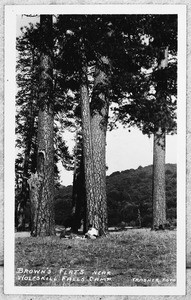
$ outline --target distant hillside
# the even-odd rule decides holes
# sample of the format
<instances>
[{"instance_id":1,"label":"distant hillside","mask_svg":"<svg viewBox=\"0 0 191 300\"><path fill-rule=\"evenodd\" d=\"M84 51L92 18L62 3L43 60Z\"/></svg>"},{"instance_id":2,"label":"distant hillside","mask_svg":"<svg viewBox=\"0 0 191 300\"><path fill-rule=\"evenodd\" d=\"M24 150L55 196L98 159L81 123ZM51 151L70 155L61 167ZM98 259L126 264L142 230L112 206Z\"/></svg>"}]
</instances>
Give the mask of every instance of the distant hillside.
<instances>
[{"instance_id":1,"label":"distant hillside","mask_svg":"<svg viewBox=\"0 0 191 300\"><path fill-rule=\"evenodd\" d=\"M152 165L144 167L140 166L137 170L132 169L113 173L109 176L107 176L107 188L108 210L108 216L109 226L115 226L122 222L132 226L136 225L147 226L151 226L152 216ZM167 210L167 218L171 221L176 219L176 164L166 164L166 188ZM68 187L61 186L57 192L56 197L55 206L56 224L63 224L71 212L72 194L72 186L66 186Z\"/></svg>"},{"instance_id":2,"label":"distant hillside","mask_svg":"<svg viewBox=\"0 0 191 300\"><path fill-rule=\"evenodd\" d=\"M140 167L136 170L132 169L120 172L116 172L107 177L107 191L108 205L109 225L119 224L120 220L125 222L131 225L139 225L138 216L138 212L140 212L142 226L150 226L152 219L152 165L145 167ZM166 164L166 188L167 210L167 218L171 219L176 218L176 164Z\"/></svg>"}]
</instances>

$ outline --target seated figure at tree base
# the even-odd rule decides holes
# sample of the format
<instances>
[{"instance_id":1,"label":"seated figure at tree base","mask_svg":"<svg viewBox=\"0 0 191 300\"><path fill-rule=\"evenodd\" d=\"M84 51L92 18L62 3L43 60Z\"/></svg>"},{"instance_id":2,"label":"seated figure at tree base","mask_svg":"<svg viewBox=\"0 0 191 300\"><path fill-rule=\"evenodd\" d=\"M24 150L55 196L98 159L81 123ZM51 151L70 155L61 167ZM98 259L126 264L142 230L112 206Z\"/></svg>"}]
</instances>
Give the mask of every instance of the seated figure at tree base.
<instances>
[{"instance_id":1,"label":"seated figure at tree base","mask_svg":"<svg viewBox=\"0 0 191 300\"><path fill-rule=\"evenodd\" d=\"M86 238L92 239L96 239L98 236L98 230L96 229L90 224L88 227L88 230L86 234L85 235Z\"/></svg>"}]
</instances>

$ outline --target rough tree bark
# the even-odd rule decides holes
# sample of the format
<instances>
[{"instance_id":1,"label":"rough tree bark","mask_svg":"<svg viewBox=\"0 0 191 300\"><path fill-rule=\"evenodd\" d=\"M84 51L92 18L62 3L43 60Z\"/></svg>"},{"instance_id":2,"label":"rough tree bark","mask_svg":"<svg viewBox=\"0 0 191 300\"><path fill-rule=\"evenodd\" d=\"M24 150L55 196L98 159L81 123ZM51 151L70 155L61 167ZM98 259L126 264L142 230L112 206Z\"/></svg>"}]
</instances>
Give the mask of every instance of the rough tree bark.
<instances>
[{"instance_id":1,"label":"rough tree bark","mask_svg":"<svg viewBox=\"0 0 191 300\"><path fill-rule=\"evenodd\" d=\"M153 158L153 221L152 228L156 230L165 228L166 220L166 204L165 181L165 145L165 124L160 123L157 130L154 135ZM157 91L156 96L160 102L161 93L161 89L164 84L166 85L165 81L166 81L165 75L161 72L168 66L168 46L162 50L158 62L158 68L161 73L161 80L157 84Z\"/></svg>"},{"instance_id":2,"label":"rough tree bark","mask_svg":"<svg viewBox=\"0 0 191 300\"><path fill-rule=\"evenodd\" d=\"M157 230L158 229L164 229L166 221L166 206L165 185L165 133L162 133L162 131L160 127L158 131L154 136L153 158L153 229Z\"/></svg>"},{"instance_id":3,"label":"rough tree bark","mask_svg":"<svg viewBox=\"0 0 191 300\"><path fill-rule=\"evenodd\" d=\"M18 221L17 224L17 230L20 231L25 229L25 213L26 209L27 201L29 201L29 189L27 181L29 177L29 165L30 155L31 151L32 139L34 135L34 122L35 118L34 109L34 105L36 105L35 96L35 90L32 85L31 93L31 97L28 108L29 110L29 115L27 120L26 121L26 125L28 129L26 137L26 141L24 155L23 171L22 178L22 182L21 191L19 195L19 201L18 205L16 209L16 217ZM30 71L33 79L34 73L34 50L32 47L31 52L32 60L31 65L31 69Z\"/></svg>"},{"instance_id":4,"label":"rough tree bark","mask_svg":"<svg viewBox=\"0 0 191 300\"><path fill-rule=\"evenodd\" d=\"M83 146L84 168L85 181L86 197L86 201L87 205L86 210L86 227L88 228L89 225L92 224L93 218L92 218L94 210L94 163L93 159L92 140L92 136L90 118L90 105L88 85L87 70L87 64L83 42L81 40L81 55L82 59L81 82L80 88L81 104L81 112L82 124Z\"/></svg>"},{"instance_id":5,"label":"rough tree bark","mask_svg":"<svg viewBox=\"0 0 191 300\"><path fill-rule=\"evenodd\" d=\"M72 200L73 200L72 207L72 224L71 229L76 233L81 226L82 219L84 224L83 228L83 232L86 233L87 228L86 227L86 197L85 184L84 165L83 160L83 156L82 154L79 165L77 165L74 171L73 187L73 191Z\"/></svg>"},{"instance_id":6,"label":"rough tree bark","mask_svg":"<svg viewBox=\"0 0 191 300\"><path fill-rule=\"evenodd\" d=\"M71 227L74 232L77 232L81 225L82 220L83 220L84 226L84 233L86 233L86 225L85 227L86 219L86 198L85 183L84 164L83 160L82 141L82 135L81 131L77 130L76 133L75 145L74 154L74 168L73 183L72 204L72 217L71 215L72 222Z\"/></svg>"},{"instance_id":7,"label":"rough tree bark","mask_svg":"<svg viewBox=\"0 0 191 300\"><path fill-rule=\"evenodd\" d=\"M54 207L54 122L53 99L52 91L53 89L53 76L52 53L53 48L52 29L52 15L41 15L40 18L41 33L40 62L40 81L39 100L38 129L37 143L38 147L37 162L37 170L36 174L33 174L28 182L30 187L31 214L33 218L32 222L33 224L31 234L35 236L46 236L55 234Z\"/></svg>"},{"instance_id":8,"label":"rough tree bark","mask_svg":"<svg viewBox=\"0 0 191 300\"><path fill-rule=\"evenodd\" d=\"M29 199L29 190L27 181L29 177L28 168L29 170L29 163L31 148L32 141L31 139L33 135L32 134L32 130L34 126L34 119L32 106L30 110L29 127L29 132L27 138L26 147L24 155L24 160L23 169L22 182L21 191L19 197L19 203L17 209L17 216L18 220L17 229L18 231L26 229L25 228L25 211L27 202Z\"/></svg>"},{"instance_id":9,"label":"rough tree bark","mask_svg":"<svg viewBox=\"0 0 191 300\"><path fill-rule=\"evenodd\" d=\"M98 230L100 235L106 234L107 228L107 207L106 184L106 160L105 156L106 150L106 135L108 119L109 105L108 89L109 83L109 77L110 63L108 57L102 56L99 62L96 67L94 80L94 84L92 96L91 107L91 120L92 142L93 151L94 171L94 186L95 190L94 205L91 216L91 222L93 226Z\"/></svg>"}]
</instances>

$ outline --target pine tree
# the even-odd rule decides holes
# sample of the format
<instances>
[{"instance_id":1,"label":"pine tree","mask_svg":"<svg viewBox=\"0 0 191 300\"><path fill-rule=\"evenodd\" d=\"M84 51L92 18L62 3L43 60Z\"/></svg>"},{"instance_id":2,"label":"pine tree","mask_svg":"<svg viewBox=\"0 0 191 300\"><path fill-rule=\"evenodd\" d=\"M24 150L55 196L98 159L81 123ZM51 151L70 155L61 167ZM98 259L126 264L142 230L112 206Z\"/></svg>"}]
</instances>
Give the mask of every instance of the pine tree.
<instances>
[{"instance_id":1,"label":"pine tree","mask_svg":"<svg viewBox=\"0 0 191 300\"><path fill-rule=\"evenodd\" d=\"M37 69L38 55L37 55L35 39L36 35L36 31L33 26L31 26L23 31L23 36L17 39L17 48L19 55L17 63L17 79L18 91L16 99L17 110L16 121L16 133L17 135L16 146L19 150L20 162L17 158L15 167L16 173L16 179L18 174L18 169L22 170L22 174L20 180L20 187L17 185L16 198L16 226L18 230L24 230L25 226L25 214L26 206L29 201L29 192L27 180L29 176L30 171L35 163L36 149L37 121L36 123L37 113L37 92L38 86L36 78L37 78Z\"/></svg>"},{"instance_id":2,"label":"pine tree","mask_svg":"<svg viewBox=\"0 0 191 300\"><path fill-rule=\"evenodd\" d=\"M176 90L177 72L176 68L177 34L177 18L173 15L165 16L149 15L142 18L143 22L142 33L142 40L138 49L143 49L137 55L141 54L141 58L139 62L142 66L139 73L134 75L130 83L130 90L126 91L127 95L121 97L121 101L122 105L119 109L119 117L124 124L136 125L142 130L143 134L154 135L153 180L153 228L164 228L166 220L165 182L165 134L176 132ZM168 56L171 55L171 61L168 65Z\"/></svg>"},{"instance_id":3,"label":"pine tree","mask_svg":"<svg viewBox=\"0 0 191 300\"><path fill-rule=\"evenodd\" d=\"M168 81L168 96L162 97L160 102L158 96L151 95L150 90L152 86L156 87L157 80L154 76L158 73L153 71L152 74L148 74L147 70L154 66L159 53L159 49L166 44L167 39L172 44L176 45L176 39L174 34L176 30L167 28L169 21L176 23L174 16L161 16L145 15L123 16L98 16L77 15L73 16L59 16L57 25L58 45L59 45L58 52L60 56L60 70L59 79L62 84L62 89L71 89L75 96L74 102L79 102L81 107L82 126L83 136L83 150L87 208L87 222L99 227L96 219L98 215L107 221L104 215L106 210L106 201L101 202L98 195L102 194L105 200L105 192L100 192L102 187L105 190L104 184L105 164L103 164L105 153L105 136L107 125L108 106L111 101L121 102L119 115L123 123L136 124L142 129L143 133L150 134L158 131L159 120L165 123L165 130L170 131L174 124L174 107L172 99L170 95L176 83L172 89L174 79L172 77L173 67L167 68L170 75ZM102 67L110 64L99 63L101 58L108 60L112 66L112 75L109 79L109 85L104 83L105 79L108 79L108 74ZM103 180L98 188L99 179L98 170L101 171ZM94 153L98 153L99 150L99 157L103 158L101 165ZM93 81L90 80L90 68L94 77ZM163 30L161 35L158 24L160 23ZM98 141L101 136L104 137L99 145ZM103 129L100 136L100 121ZM104 107L104 115L99 114ZM104 208L102 212L99 203L100 202ZM126 104L122 103L125 98ZM146 68L146 72L142 69ZM164 101L165 97L168 101Z\"/></svg>"},{"instance_id":4,"label":"pine tree","mask_svg":"<svg viewBox=\"0 0 191 300\"><path fill-rule=\"evenodd\" d=\"M164 229L166 222L166 204L165 181L165 154L166 144L165 146L166 138L166 132L165 134L166 129L162 123L159 125L157 130L154 134L153 149L153 193L152 197L153 203L153 220L152 229ZM162 56L158 63L158 71L161 72L161 81L157 83L156 92L156 97L159 98L164 97L161 94L161 84L166 86L166 77L163 71L167 68L168 64L168 47L163 50Z\"/></svg>"},{"instance_id":5,"label":"pine tree","mask_svg":"<svg viewBox=\"0 0 191 300\"><path fill-rule=\"evenodd\" d=\"M82 61L81 78L80 92L81 98L81 111L82 125L83 145L82 152L83 150L84 168L85 179L86 195L86 203L87 205L86 210L87 220L86 218L87 228L90 223L92 226L94 212L93 214L94 209L95 201L94 203L95 198L95 194L94 189L95 189L94 170L94 164L93 151L92 140L91 121L90 108L89 91L88 87L87 68L87 59L85 53L84 45L82 39L81 44L81 57Z\"/></svg>"},{"instance_id":6,"label":"pine tree","mask_svg":"<svg viewBox=\"0 0 191 300\"><path fill-rule=\"evenodd\" d=\"M117 99L115 83L111 75L111 66L114 61L116 68L116 73L119 68L116 64L119 62L118 55L124 59L128 59L132 56L126 54L126 50L123 44L131 39L125 36L123 26L127 29L128 25L124 25L126 21L117 16L64 16L59 17L58 28L62 30L61 41L63 54L62 67L63 73L67 74L64 83L72 88L79 89L81 96L81 106L83 137L83 146L84 164L86 187L87 213L87 226L90 224L97 228L101 234L105 234L107 227L107 210L106 187L106 165L105 161L106 141L106 133L107 129L109 105L111 101L111 95ZM132 69L135 64L128 61L127 66ZM90 117L89 106L91 102L91 119ZM127 22L131 23L130 16ZM81 86L77 87L79 81ZM93 80L89 79L93 76ZM86 153L88 150L88 157Z\"/></svg>"},{"instance_id":7,"label":"pine tree","mask_svg":"<svg viewBox=\"0 0 191 300\"><path fill-rule=\"evenodd\" d=\"M78 232L78 230L81 226L82 222L83 222L83 231L85 234L87 230L86 225L86 197L85 182L84 165L84 161L82 147L82 134L80 126L76 131L75 145L74 150L74 169L73 182L72 203L71 229L75 232Z\"/></svg>"},{"instance_id":8,"label":"pine tree","mask_svg":"<svg viewBox=\"0 0 191 300\"><path fill-rule=\"evenodd\" d=\"M16 146L19 151L17 155L15 166L16 176L16 215L15 213L16 225L18 228L23 230L25 226L25 216L26 206L30 205L28 180L32 173L35 173L37 169L37 142L38 120L38 104L39 87L40 41L40 29L38 24L35 26L31 25L22 29L22 33L20 37L17 38L17 49L18 53L17 70L17 82L18 90L16 98L17 115L16 116L16 133L17 135ZM54 44L53 51L54 53L53 86L54 118L54 144L55 148L54 155L54 185L57 186L59 177L57 165L58 161L61 161L64 167L71 170L72 158L68 152L68 148L63 138L63 128L69 127L73 126L70 120L72 113L72 107L71 103L72 99L67 95L66 90L61 89L60 80L60 72L58 65L57 49Z\"/></svg>"},{"instance_id":9,"label":"pine tree","mask_svg":"<svg viewBox=\"0 0 191 300\"><path fill-rule=\"evenodd\" d=\"M108 58L103 55L97 63L94 76L94 82L92 95L91 108L91 120L92 142L93 151L94 167L95 193L95 197L94 212L92 212L92 225L99 231L101 235L105 234L107 229L107 207L106 184L106 160L105 156L106 152L106 136L108 120L109 106L110 99L109 97L110 83L109 85L110 62Z\"/></svg>"},{"instance_id":10,"label":"pine tree","mask_svg":"<svg viewBox=\"0 0 191 300\"><path fill-rule=\"evenodd\" d=\"M53 89L53 71L52 54L53 48L52 25L52 15L41 15L40 18L41 33L40 58L40 83L39 98L38 129L37 146L38 144L37 165L37 172L29 179L30 191L30 197L33 221L32 234L36 236L42 236L53 235L55 234L54 227L54 120Z\"/></svg>"}]
</instances>

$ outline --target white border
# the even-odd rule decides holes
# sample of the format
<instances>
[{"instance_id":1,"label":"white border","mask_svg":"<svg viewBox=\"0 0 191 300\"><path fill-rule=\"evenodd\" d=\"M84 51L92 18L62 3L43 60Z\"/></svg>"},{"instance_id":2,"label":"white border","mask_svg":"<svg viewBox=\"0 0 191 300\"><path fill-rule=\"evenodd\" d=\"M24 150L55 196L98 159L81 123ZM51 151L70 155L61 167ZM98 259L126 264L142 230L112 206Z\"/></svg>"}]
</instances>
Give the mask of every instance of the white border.
<instances>
[{"instance_id":1,"label":"white border","mask_svg":"<svg viewBox=\"0 0 191 300\"><path fill-rule=\"evenodd\" d=\"M11 5L5 6L5 107L5 132L4 136L5 170L4 176L5 192L5 210L4 259L5 263L4 274L4 294L28 294L71 295L185 295L185 203L186 159L186 5L102 5ZM16 55L15 47L16 27L16 15L23 14L90 14L178 14L178 130L177 163L177 195L178 199L177 204L177 221L179 225L177 229L177 287L85 287L19 287L14 285L14 171L15 147L14 143L15 139L15 96L16 86L15 77Z\"/></svg>"}]
</instances>

